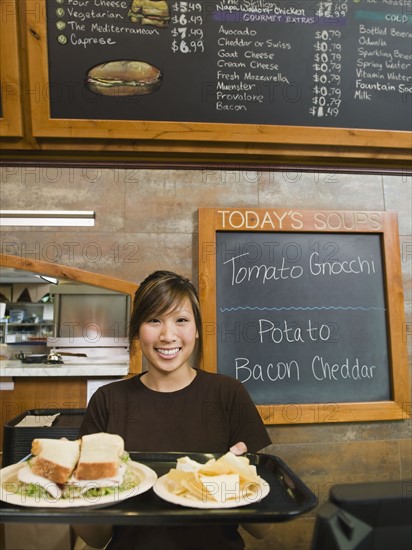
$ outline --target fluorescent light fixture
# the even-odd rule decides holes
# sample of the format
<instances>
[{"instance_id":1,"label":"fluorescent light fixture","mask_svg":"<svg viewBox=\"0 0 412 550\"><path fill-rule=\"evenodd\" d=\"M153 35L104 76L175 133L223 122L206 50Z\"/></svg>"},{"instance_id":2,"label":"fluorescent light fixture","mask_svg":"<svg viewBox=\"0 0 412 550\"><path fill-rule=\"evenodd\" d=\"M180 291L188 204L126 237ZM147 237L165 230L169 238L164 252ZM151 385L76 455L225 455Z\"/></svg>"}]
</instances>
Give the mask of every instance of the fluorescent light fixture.
<instances>
[{"instance_id":1,"label":"fluorescent light fixture","mask_svg":"<svg viewBox=\"0 0 412 550\"><path fill-rule=\"evenodd\" d=\"M61 211L25 210L0 210L0 226L86 226L90 227L95 225L95 211Z\"/></svg>"}]
</instances>

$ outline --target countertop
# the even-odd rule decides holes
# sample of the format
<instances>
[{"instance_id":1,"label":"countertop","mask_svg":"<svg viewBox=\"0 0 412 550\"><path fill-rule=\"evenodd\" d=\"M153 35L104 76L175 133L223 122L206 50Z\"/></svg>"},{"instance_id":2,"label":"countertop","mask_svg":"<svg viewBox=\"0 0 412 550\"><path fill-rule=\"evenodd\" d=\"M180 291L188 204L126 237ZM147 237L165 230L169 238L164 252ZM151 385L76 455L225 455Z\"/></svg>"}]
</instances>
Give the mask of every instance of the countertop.
<instances>
[{"instance_id":1,"label":"countertop","mask_svg":"<svg viewBox=\"0 0 412 550\"><path fill-rule=\"evenodd\" d=\"M124 360L110 359L96 359L90 358L75 362L71 359L63 364L54 364L52 365L44 363L30 364L24 364L19 360L2 360L0 363L0 377L48 377L52 376L61 377L83 377L97 376L101 377L114 376L123 376L129 374L129 362Z\"/></svg>"}]
</instances>

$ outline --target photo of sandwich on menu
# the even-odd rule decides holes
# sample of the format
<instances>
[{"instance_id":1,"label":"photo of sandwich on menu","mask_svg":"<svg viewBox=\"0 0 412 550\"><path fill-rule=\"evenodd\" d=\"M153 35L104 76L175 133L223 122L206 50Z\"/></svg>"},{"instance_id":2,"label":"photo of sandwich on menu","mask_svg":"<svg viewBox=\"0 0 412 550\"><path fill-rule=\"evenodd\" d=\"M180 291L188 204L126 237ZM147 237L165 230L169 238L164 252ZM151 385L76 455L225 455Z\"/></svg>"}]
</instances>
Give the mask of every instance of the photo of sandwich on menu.
<instances>
[{"instance_id":1,"label":"photo of sandwich on menu","mask_svg":"<svg viewBox=\"0 0 412 550\"><path fill-rule=\"evenodd\" d=\"M150 25L162 28L167 27L170 21L170 12L168 4L165 0L133 0L128 14L132 23L138 23L144 25Z\"/></svg>"},{"instance_id":2,"label":"photo of sandwich on menu","mask_svg":"<svg viewBox=\"0 0 412 550\"><path fill-rule=\"evenodd\" d=\"M160 87L162 79L162 72L156 67L143 61L131 60L121 60L98 64L89 70L86 77L86 85L94 93L106 96L133 96L151 94Z\"/></svg>"}]
</instances>

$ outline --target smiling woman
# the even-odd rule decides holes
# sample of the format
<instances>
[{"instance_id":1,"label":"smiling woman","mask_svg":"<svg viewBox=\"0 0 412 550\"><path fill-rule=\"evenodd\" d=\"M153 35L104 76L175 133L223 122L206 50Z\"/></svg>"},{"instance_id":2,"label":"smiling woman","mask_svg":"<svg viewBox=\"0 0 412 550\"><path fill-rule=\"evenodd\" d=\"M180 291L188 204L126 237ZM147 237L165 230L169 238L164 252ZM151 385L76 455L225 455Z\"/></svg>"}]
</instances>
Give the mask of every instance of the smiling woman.
<instances>
[{"instance_id":1,"label":"smiling woman","mask_svg":"<svg viewBox=\"0 0 412 550\"><path fill-rule=\"evenodd\" d=\"M241 383L231 377L199 370L202 353L202 325L197 291L188 279L169 271L158 271L148 276L141 284L135 295L129 330L130 344L138 340L147 364L147 371L140 375L100 387L91 398L81 430L82 434L103 431L122 435L127 450L145 452L226 453L241 443L242 452L247 451L255 452L270 444L270 439L255 406ZM236 525L205 525L200 526L180 527L123 526L115 527L108 549L152 550L177 548L184 550L219 548L239 550L245 547ZM88 529L91 539L83 528L79 534L92 545L99 529L94 526Z\"/></svg>"},{"instance_id":2,"label":"smiling woman","mask_svg":"<svg viewBox=\"0 0 412 550\"><path fill-rule=\"evenodd\" d=\"M194 372L189 361L195 347L198 331L195 322L192 306L188 298L184 298L181 304L169 311L154 318L149 319L141 324L139 331L139 339L142 352L150 364L148 372L142 380L145 385L152 389L161 389L165 374L169 373L169 380L174 373L172 384L167 384L168 392L171 388L180 389L180 384L186 385L188 371L190 379L194 379Z\"/></svg>"},{"instance_id":3,"label":"smiling woman","mask_svg":"<svg viewBox=\"0 0 412 550\"><path fill-rule=\"evenodd\" d=\"M130 323L129 337L131 345L138 338L143 353L149 364L148 372L142 379L143 383L150 388L159 390L161 386L168 391L174 391L185 385L194 378L194 372L189 361L197 343L197 354L195 362L199 365L202 354L202 327L199 304L196 291L190 281L173 273L165 271L158 271L149 276L141 285L135 295L134 306Z\"/></svg>"},{"instance_id":4,"label":"smiling woman","mask_svg":"<svg viewBox=\"0 0 412 550\"><path fill-rule=\"evenodd\" d=\"M187 308L185 311L196 326L197 352L195 360L196 364L199 364L202 358L202 323L199 302L197 292L190 281L180 276L168 271L157 271L147 277L139 287L135 294L133 311L130 322L129 333L130 345L139 337L139 332L143 323L151 321L154 322L160 316L173 312L177 314L175 321L185 325L185 318L178 315L177 310L182 308L184 301Z\"/></svg>"}]
</instances>

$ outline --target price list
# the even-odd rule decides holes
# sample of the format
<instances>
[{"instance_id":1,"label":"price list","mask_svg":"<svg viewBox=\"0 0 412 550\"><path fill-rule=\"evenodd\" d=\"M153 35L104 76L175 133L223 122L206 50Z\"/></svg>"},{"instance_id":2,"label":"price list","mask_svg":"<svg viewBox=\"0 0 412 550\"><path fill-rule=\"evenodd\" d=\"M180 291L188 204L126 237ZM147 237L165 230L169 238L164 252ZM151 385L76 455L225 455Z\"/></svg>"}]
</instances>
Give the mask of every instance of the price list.
<instances>
[{"instance_id":1,"label":"price list","mask_svg":"<svg viewBox=\"0 0 412 550\"><path fill-rule=\"evenodd\" d=\"M171 18L171 30L172 40L171 49L173 53L191 54L200 52L203 53L205 49L204 42L204 38L202 8L201 2L196 3L183 1L173 3L171 9L173 14Z\"/></svg>"},{"instance_id":2,"label":"price list","mask_svg":"<svg viewBox=\"0 0 412 550\"><path fill-rule=\"evenodd\" d=\"M51 104L52 118L82 118L254 124L410 130L412 86L412 0L387 0L383 3L370 0L339 0L304 2L300 1L250 0L189 1L185 0L47 0L50 89L59 93L58 99ZM101 81L94 82L96 66L102 74ZM111 77L108 69L118 71Z\"/></svg>"},{"instance_id":3,"label":"price list","mask_svg":"<svg viewBox=\"0 0 412 550\"><path fill-rule=\"evenodd\" d=\"M342 37L342 30L331 28L330 22L337 21L347 16L348 5L347 1L329 2L320 2L316 14L319 21L324 20L326 24L324 28L315 31L313 74L313 87L312 104L309 111L312 116L319 117L339 117L342 100L342 62L343 58Z\"/></svg>"}]
</instances>

